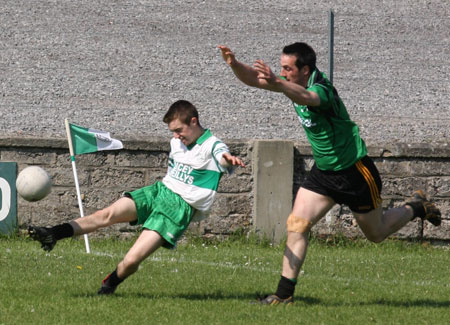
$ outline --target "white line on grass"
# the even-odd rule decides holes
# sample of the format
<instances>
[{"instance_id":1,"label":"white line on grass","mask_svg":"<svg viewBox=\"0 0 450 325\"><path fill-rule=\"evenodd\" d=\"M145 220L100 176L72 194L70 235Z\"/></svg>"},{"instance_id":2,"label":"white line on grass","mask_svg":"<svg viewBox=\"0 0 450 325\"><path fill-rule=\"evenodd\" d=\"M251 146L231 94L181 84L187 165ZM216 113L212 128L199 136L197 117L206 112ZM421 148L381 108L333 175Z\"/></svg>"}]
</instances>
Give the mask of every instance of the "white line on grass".
<instances>
[{"instance_id":1,"label":"white line on grass","mask_svg":"<svg viewBox=\"0 0 450 325\"><path fill-rule=\"evenodd\" d=\"M420 287L441 286L450 288L450 284L444 279L440 283L439 281L423 280L410 281L408 278L399 277L391 279L369 278L371 279L354 277L348 278L341 277L331 274L327 275L316 273L306 273L302 270L300 274L301 277L322 279L331 282L336 281L348 284L357 283L363 283L373 285L378 285L382 284L389 285L393 285L406 284ZM187 260L183 257L179 259L173 257L169 258L164 258L157 256L152 256L146 259L155 262L161 262L194 264L208 266L218 268L237 270L237 269L246 270L254 272L264 272L274 274L281 274L281 268L273 269L262 266L257 266L234 264L231 262L226 262L222 263L199 260ZM122 258L124 254L116 254L108 252L91 252L92 255L114 258ZM57 255L53 253L46 253L45 256L53 256L57 258L64 258L60 255ZM41 252L41 249L35 248L30 251Z\"/></svg>"},{"instance_id":2,"label":"white line on grass","mask_svg":"<svg viewBox=\"0 0 450 325\"><path fill-rule=\"evenodd\" d=\"M420 287L427 287L435 285L438 286L450 287L450 283L440 283L428 280L415 281L411 281L405 278L398 277L398 278L386 280L387 279L373 278L369 279L352 277L353 278L346 278L333 275L313 274L306 274L301 270L300 277L307 277L323 279L331 282L336 281L350 284L358 283L375 284L398 285L404 283ZM173 257L169 258L164 258L157 256L152 256L146 259L155 262L183 263L200 265L234 270L239 269L257 272L262 272L274 274L281 274L281 269L272 269L262 266L254 266L235 264L228 262L221 263L199 260L187 260L183 257L178 259ZM122 257L117 254L102 252L94 252L93 255L105 256L114 258L118 258Z\"/></svg>"},{"instance_id":3,"label":"white line on grass","mask_svg":"<svg viewBox=\"0 0 450 325\"><path fill-rule=\"evenodd\" d=\"M259 267L245 265L235 264L229 262L221 263L213 262L198 260L187 260L183 257L179 259L173 257L169 258L164 258L156 256L150 256L147 260L158 262L184 263L189 263L208 266L213 267L224 268L236 270L237 269L243 269L251 271L264 272L275 273L275 274L279 273L279 270L272 270L268 269L263 266L257 266ZM92 252L92 254L100 256L105 256L113 258L120 258L119 254L115 254L104 252Z\"/></svg>"}]
</instances>

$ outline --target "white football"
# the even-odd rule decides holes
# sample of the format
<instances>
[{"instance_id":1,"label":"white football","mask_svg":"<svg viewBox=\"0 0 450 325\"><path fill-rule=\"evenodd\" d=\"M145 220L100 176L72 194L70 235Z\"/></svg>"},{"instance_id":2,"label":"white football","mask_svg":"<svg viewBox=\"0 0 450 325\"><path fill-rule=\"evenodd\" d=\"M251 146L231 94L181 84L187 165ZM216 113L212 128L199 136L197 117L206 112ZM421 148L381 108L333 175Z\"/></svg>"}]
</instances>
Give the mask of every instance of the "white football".
<instances>
[{"instance_id":1,"label":"white football","mask_svg":"<svg viewBox=\"0 0 450 325\"><path fill-rule=\"evenodd\" d=\"M52 186L50 177L46 171L40 167L36 166L31 166L22 170L19 174L16 180L16 186L17 190L21 197L30 202L37 201L42 199L48 195L51 191Z\"/></svg>"}]
</instances>

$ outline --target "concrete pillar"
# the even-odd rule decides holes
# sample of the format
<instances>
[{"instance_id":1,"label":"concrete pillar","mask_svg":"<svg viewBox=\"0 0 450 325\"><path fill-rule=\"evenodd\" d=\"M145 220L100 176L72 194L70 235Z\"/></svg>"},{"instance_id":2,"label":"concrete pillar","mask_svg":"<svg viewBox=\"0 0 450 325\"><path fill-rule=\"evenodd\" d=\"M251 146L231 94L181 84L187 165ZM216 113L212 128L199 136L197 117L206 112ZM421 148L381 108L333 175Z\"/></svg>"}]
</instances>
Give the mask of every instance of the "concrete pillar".
<instances>
[{"instance_id":1,"label":"concrete pillar","mask_svg":"<svg viewBox=\"0 0 450 325\"><path fill-rule=\"evenodd\" d=\"M272 140L256 140L253 144L253 158L252 156L254 187L253 224L256 232L265 234L273 243L278 243L286 236L286 220L292 208L293 196L293 163L294 145L292 141Z\"/></svg>"}]
</instances>

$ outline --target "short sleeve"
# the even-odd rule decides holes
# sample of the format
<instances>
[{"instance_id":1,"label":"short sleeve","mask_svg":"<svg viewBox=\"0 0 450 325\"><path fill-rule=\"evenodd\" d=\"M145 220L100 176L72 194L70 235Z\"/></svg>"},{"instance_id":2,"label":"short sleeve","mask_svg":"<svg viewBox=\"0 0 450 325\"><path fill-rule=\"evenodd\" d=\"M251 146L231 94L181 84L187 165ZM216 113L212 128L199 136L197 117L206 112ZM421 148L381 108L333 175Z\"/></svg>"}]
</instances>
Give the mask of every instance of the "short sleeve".
<instances>
[{"instance_id":1,"label":"short sleeve","mask_svg":"<svg viewBox=\"0 0 450 325\"><path fill-rule=\"evenodd\" d=\"M331 97L329 92L332 91L332 90L325 86L320 84L315 84L310 87L306 90L314 92L319 96L320 100L320 104L318 108L321 109L325 109L329 107L331 103L330 101L330 97Z\"/></svg>"},{"instance_id":2,"label":"short sleeve","mask_svg":"<svg viewBox=\"0 0 450 325\"><path fill-rule=\"evenodd\" d=\"M213 146L212 151L212 155L217 164L218 167L221 172L228 172L230 175L234 169L232 165L228 168L226 168L220 165L220 162L222 158L224 153L229 153L229 149L226 144L220 141L216 141Z\"/></svg>"}]
</instances>

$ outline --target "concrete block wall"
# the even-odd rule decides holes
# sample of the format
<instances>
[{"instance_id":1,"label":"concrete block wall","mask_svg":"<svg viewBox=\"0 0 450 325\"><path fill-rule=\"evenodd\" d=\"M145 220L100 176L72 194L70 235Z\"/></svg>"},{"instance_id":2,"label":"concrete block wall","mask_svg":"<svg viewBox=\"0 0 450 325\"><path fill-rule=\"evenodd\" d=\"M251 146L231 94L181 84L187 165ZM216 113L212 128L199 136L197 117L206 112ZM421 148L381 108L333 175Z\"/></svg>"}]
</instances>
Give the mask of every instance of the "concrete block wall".
<instances>
[{"instance_id":1,"label":"concrete block wall","mask_svg":"<svg viewBox=\"0 0 450 325\"><path fill-rule=\"evenodd\" d=\"M223 237L239 229L246 231L254 230L266 232L270 238L279 240L285 233L274 235L273 229L266 229L255 221L262 217L263 210L267 218L274 215L282 230L290 207L284 208L292 199L313 164L310 148L305 144L294 144L289 141L285 142L293 149L293 154L280 149L280 145L261 145L261 141L233 140L227 142L233 154L242 157L248 167L237 169L234 175L222 178L211 217L199 223L192 223L188 232L205 237ZM401 238L450 241L450 149L448 144L421 144L413 145L393 144L384 146L369 146L369 155L373 157L383 179L383 203L386 208L400 205L416 188L424 189L435 199L442 211L444 219L440 228L418 220L412 221L394 236ZM122 192L135 189L161 179L165 175L169 148L168 139L162 138L132 139L124 141L125 149L77 156L76 162L85 215L107 206L119 198ZM17 161L19 171L30 165L39 165L50 173L54 187L48 197L38 202L31 203L18 198L18 220L21 228L28 224L51 225L76 218L79 214L73 175L66 139L18 138L5 138L0 138L0 161ZM323 236L339 234L351 237L363 236L347 207L336 206L312 229L316 235ZM261 166L268 166L256 161L262 157L261 150L265 150L263 160L273 155L285 166L286 176L269 171L265 181L261 184ZM95 236L113 236L125 238L133 234L139 228L121 224L97 232ZM282 191L282 186L276 191L266 191L271 187L276 187L282 177L291 177L292 181L286 183L286 188L292 188L291 196ZM254 205L268 200L278 204L269 204L265 211ZM270 211L273 207L280 206L279 202L284 202L281 209ZM257 190L258 180L264 191ZM266 223L273 228L273 219Z\"/></svg>"}]
</instances>

